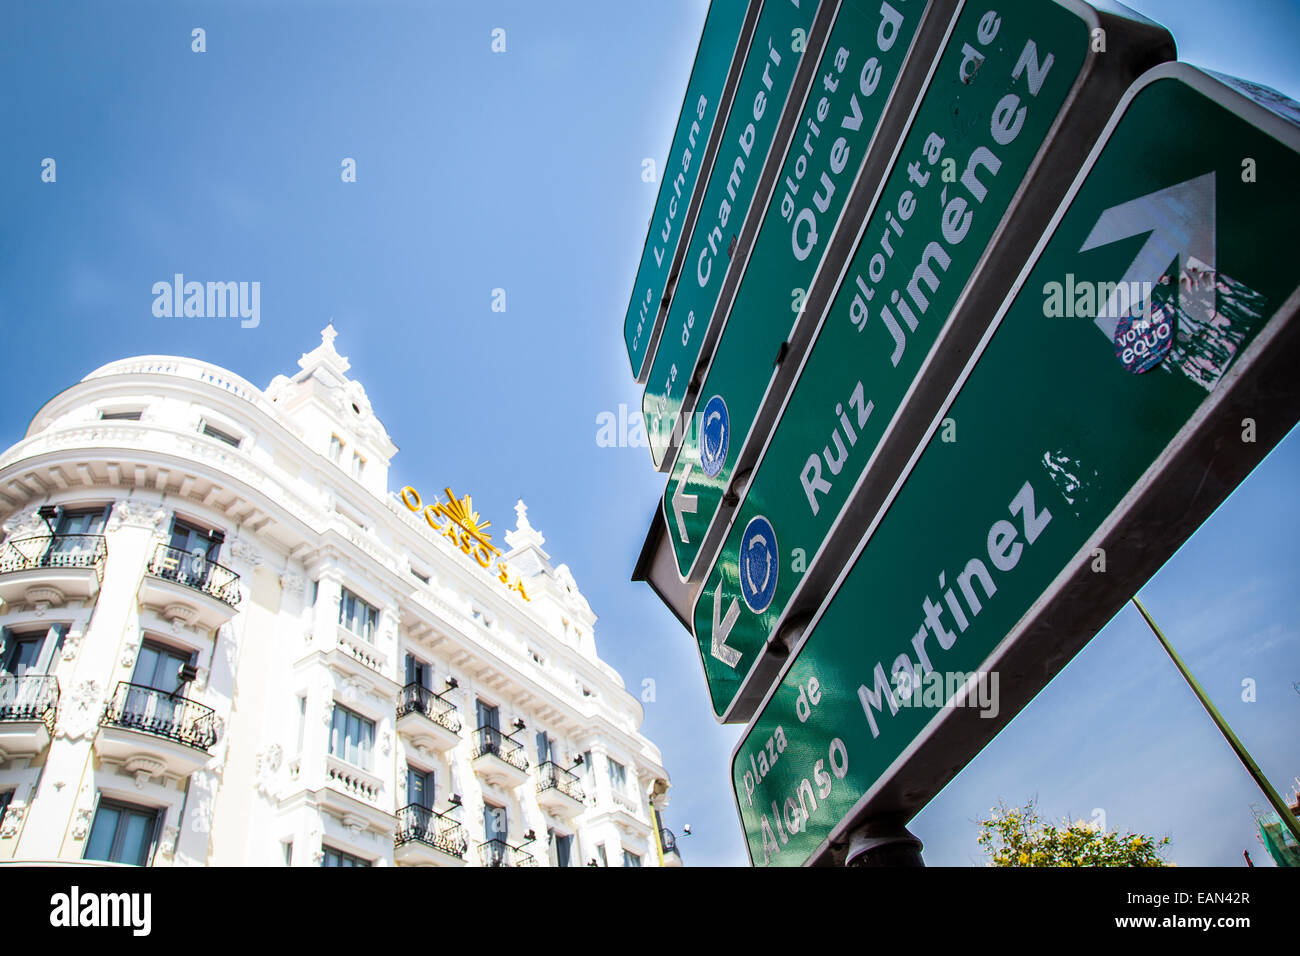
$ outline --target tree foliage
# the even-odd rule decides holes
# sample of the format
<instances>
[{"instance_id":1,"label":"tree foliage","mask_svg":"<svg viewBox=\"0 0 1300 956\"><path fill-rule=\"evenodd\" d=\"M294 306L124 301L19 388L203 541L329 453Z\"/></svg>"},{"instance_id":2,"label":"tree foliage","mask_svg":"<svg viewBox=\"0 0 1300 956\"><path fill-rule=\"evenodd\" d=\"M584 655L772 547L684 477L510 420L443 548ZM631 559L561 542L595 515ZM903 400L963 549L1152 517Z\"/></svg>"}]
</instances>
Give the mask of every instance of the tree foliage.
<instances>
[{"instance_id":1,"label":"tree foliage","mask_svg":"<svg viewBox=\"0 0 1300 956\"><path fill-rule=\"evenodd\" d=\"M1071 823L1067 818L1059 825L1041 820L1033 799L1023 807L1009 807L1000 802L981 823L977 841L990 858L990 865L1003 867L1032 866L1036 867L1115 866L1155 867L1173 865L1162 859L1162 853L1171 841L1167 836L1157 840L1140 834L1105 831L1101 825L1080 820Z\"/></svg>"}]
</instances>

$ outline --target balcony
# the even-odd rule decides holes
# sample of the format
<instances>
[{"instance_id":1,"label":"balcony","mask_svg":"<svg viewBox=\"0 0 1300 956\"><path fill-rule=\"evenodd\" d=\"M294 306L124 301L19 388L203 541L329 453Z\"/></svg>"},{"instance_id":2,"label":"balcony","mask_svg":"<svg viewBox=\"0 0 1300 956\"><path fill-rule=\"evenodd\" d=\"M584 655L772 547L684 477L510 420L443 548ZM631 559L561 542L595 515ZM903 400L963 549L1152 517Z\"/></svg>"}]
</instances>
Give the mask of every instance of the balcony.
<instances>
[{"instance_id":1,"label":"balcony","mask_svg":"<svg viewBox=\"0 0 1300 956\"><path fill-rule=\"evenodd\" d=\"M528 761L522 745L496 728L485 726L475 730L471 757L474 770L486 777L489 781L508 788L517 787L528 779Z\"/></svg>"},{"instance_id":2,"label":"balcony","mask_svg":"<svg viewBox=\"0 0 1300 956\"><path fill-rule=\"evenodd\" d=\"M520 848L516 847L501 839L494 839L478 844L480 864L486 867L533 867L537 865L534 857Z\"/></svg>"},{"instance_id":3,"label":"balcony","mask_svg":"<svg viewBox=\"0 0 1300 956\"><path fill-rule=\"evenodd\" d=\"M32 604L45 603L59 605L71 600L86 600L96 596L102 581L107 552L103 535L64 534L56 535L47 534L7 540L0 548L0 598L7 604Z\"/></svg>"},{"instance_id":4,"label":"balcony","mask_svg":"<svg viewBox=\"0 0 1300 956\"><path fill-rule=\"evenodd\" d=\"M141 603L157 610L167 619L208 631L214 630L234 616L240 599L239 576L227 568L199 554L186 552L166 545L158 545L146 568L139 593Z\"/></svg>"},{"instance_id":5,"label":"balcony","mask_svg":"<svg viewBox=\"0 0 1300 956\"><path fill-rule=\"evenodd\" d=\"M56 678L48 675L28 675L20 677L8 674L0 674L0 766L16 758L31 758L43 752L49 743L55 721L59 696L59 686Z\"/></svg>"},{"instance_id":6,"label":"balcony","mask_svg":"<svg viewBox=\"0 0 1300 956\"><path fill-rule=\"evenodd\" d=\"M95 741L96 750L102 759L121 766L126 773L135 775L138 781L154 777L182 779L208 763L210 749L217 740L216 717L211 708L179 695L142 685L120 682L105 709Z\"/></svg>"},{"instance_id":7,"label":"balcony","mask_svg":"<svg viewBox=\"0 0 1300 956\"><path fill-rule=\"evenodd\" d=\"M447 816L424 806L412 804L399 809L395 841L394 861L403 865L426 866L459 866L464 864L468 845L466 831L459 823Z\"/></svg>"},{"instance_id":8,"label":"balcony","mask_svg":"<svg viewBox=\"0 0 1300 956\"><path fill-rule=\"evenodd\" d=\"M420 750L441 753L451 749L459 742L462 723L459 711L455 705L430 689L417 683L412 683L405 686L398 695L397 714L397 731L405 735Z\"/></svg>"},{"instance_id":9,"label":"balcony","mask_svg":"<svg viewBox=\"0 0 1300 956\"><path fill-rule=\"evenodd\" d=\"M571 819L579 815L585 808L585 797L583 789L578 779L573 773L551 761L547 761L539 765L537 791L539 804L546 810L556 816L566 819Z\"/></svg>"},{"instance_id":10,"label":"balcony","mask_svg":"<svg viewBox=\"0 0 1300 956\"><path fill-rule=\"evenodd\" d=\"M672 831L662 827L659 832L660 840L663 856L663 866L668 867L679 867L683 865L681 856L678 850L675 835Z\"/></svg>"}]
</instances>

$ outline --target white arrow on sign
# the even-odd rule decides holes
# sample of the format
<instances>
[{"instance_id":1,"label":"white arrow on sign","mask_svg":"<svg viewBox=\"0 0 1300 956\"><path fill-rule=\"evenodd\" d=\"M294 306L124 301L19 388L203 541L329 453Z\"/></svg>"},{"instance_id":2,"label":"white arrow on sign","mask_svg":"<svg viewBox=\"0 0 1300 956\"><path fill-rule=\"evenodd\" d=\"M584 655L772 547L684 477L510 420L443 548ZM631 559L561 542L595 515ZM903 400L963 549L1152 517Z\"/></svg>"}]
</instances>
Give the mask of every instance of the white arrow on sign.
<instances>
[{"instance_id":1,"label":"white arrow on sign","mask_svg":"<svg viewBox=\"0 0 1300 956\"><path fill-rule=\"evenodd\" d=\"M692 494L684 494L683 490L689 478L693 465L687 464L673 493L671 501L681 542L686 545L690 543L684 520L683 513L697 513L698 503L698 495Z\"/></svg>"},{"instance_id":2,"label":"white arrow on sign","mask_svg":"<svg viewBox=\"0 0 1300 956\"><path fill-rule=\"evenodd\" d=\"M1150 235L1122 278L1125 287L1134 282L1156 284L1177 257L1194 257L1214 271L1216 260L1216 173L1211 172L1107 209L1100 217L1079 250L1083 252L1144 233ZM1095 323L1112 341L1116 330L1119 288L1110 292L1105 310L1100 310ZM1191 317L1203 324L1211 319L1212 306L1202 302L1183 302L1184 309L1207 313ZM1130 301L1136 312L1140 303Z\"/></svg>"},{"instance_id":3,"label":"white arrow on sign","mask_svg":"<svg viewBox=\"0 0 1300 956\"><path fill-rule=\"evenodd\" d=\"M733 597L724 618L721 614L722 584L720 580L714 593L711 655L734 670L741 657L740 651L726 645L726 641L739 615L739 608L737 599Z\"/></svg>"}]
</instances>

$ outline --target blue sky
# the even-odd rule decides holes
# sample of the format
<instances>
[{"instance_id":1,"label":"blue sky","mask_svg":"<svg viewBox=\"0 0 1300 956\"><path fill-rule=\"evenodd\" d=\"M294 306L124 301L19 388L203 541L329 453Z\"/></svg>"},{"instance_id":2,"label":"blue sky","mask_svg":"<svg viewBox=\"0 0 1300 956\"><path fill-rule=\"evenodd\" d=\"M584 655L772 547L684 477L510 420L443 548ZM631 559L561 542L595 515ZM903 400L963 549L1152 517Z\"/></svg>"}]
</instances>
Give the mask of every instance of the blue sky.
<instances>
[{"instance_id":1,"label":"blue sky","mask_svg":"<svg viewBox=\"0 0 1300 956\"><path fill-rule=\"evenodd\" d=\"M599 615L597 646L633 689L657 682L643 728L662 748L674 785L668 825L693 824L681 847L688 864L738 864L746 859L728 785L728 757L740 729L713 723L693 641L645 586L628 580L663 485L643 449L598 447L596 416L640 403L623 351L622 321L658 185L641 181L642 159L664 162L707 5L703 0L666 0L653 4L581 2L132 2L7 4L0 8L0 115L7 121L0 163L0 323L7 349L0 363L0 447L16 442L39 404L95 367L128 354L180 354L218 363L263 386L319 341L318 331L333 317L338 341L399 447L391 485L453 486L503 529L522 495L555 560L567 562ZM1262 799L1131 607L1126 609L913 822L931 865L978 863L975 821L1000 799L1015 803L1036 795L1046 815L1088 818L1101 807L1110 826L1173 836L1172 858L1183 865L1269 862L1253 837L1249 805ZM1297 595L1300 441L1293 433L1143 591L1146 602L1273 781L1283 789L1300 769L1294 741L1300 715ZM1184 60L1264 83L1300 99L1300 7L1287 0L1142 0L1133 6L1171 27ZM180 271L191 279L260 281L261 326L242 330L236 320L154 318L151 285ZM57 183L40 182L42 158L56 158ZM192 28L206 29L207 53L191 53ZM1257 702L1239 700L1244 677L1258 681ZM340 182L343 158L356 160L357 183ZM506 53L491 52L491 30L506 30ZM506 312L491 311L496 288L506 290Z\"/></svg>"}]
</instances>

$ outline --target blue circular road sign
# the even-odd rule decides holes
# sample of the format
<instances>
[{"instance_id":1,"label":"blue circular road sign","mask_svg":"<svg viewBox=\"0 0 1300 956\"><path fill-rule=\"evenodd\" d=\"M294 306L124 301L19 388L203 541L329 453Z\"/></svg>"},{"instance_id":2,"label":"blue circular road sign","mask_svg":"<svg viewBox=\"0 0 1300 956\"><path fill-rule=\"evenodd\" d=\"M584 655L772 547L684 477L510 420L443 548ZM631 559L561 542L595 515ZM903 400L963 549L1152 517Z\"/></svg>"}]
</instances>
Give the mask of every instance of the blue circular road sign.
<instances>
[{"instance_id":1,"label":"blue circular road sign","mask_svg":"<svg viewBox=\"0 0 1300 956\"><path fill-rule=\"evenodd\" d=\"M778 577L780 557L776 536L770 521L765 517L760 515L753 518L746 527L741 543L738 567L742 597L752 612L760 613L767 609L773 599Z\"/></svg>"},{"instance_id":2,"label":"blue circular road sign","mask_svg":"<svg viewBox=\"0 0 1300 956\"><path fill-rule=\"evenodd\" d=\"M701 466L706 475L711 478L716 477L721 471L726 459L730 431L728 410L725 402L721 396L715 395L706 404L703 411L699 444L699 451Z\"/></svg>"}]
</instances>

